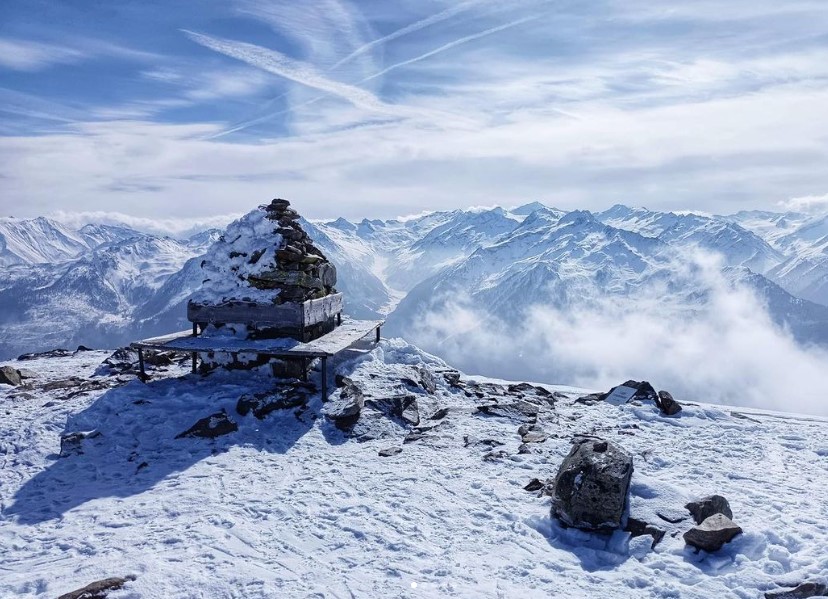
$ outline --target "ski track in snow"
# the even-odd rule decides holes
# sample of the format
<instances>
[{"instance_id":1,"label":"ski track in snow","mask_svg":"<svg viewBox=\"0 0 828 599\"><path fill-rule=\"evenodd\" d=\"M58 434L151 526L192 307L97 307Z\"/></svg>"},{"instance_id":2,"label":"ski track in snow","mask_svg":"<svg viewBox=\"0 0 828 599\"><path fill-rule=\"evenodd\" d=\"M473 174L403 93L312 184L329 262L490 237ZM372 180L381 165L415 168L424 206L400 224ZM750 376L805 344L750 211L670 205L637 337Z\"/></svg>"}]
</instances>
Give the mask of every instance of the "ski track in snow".
<instances>
[{"instance_id":1,"label":"ski track in snow","mask_svg":"<svg viewBox=\"0 0 828 599\"><path fill-rule=\"evenodd\" d=\"M475 401L441 381L436 396L418 395L422 416L447 406L450 414L421 440L403 445L404 429L391 427L395 437L359 443L346 437L318 414L318 397L299 420L290 409L261 420L236 415L234 405L240 394L269 386L269 379L248 373L218 373L202 378L173 367L169 377L142 384L134 380L116 388L61 400L66 391L37 392L29 399L13 398L14 389L0 385L0 597L52 597L108 576L138 575L136 581L110 597L617 597L754 597L782 582L793 583L828 575L828 505L823 498L828 479L828 444L824 419L691 404L676 418L661 418L654 407L573 404L577 389L549 387L570 394L538 421L552 436L531 455L518 455L517 420L472 415ZM630 513L667 530L667 537L652 551L649 537L632 538L620 531L608 537L561 528L549 515L550 500L522 490L531 479L553 477L575 433L596 433L619 443L634 455ZM671 526L654 515L658 510L683 513L686 501L712 492L727 496L743 533L716 555L695 554L680 540L690 521ZM375 398L400 393L399 382L417 364L444 370L446 364L398 340L338 365ZM84 352L73 357L9 363L38 372L38 382L90 375L108 352ZM239 431L215 440L173 438L196 420L223 408L239 425ZM82 454L58 459L60 433L95 428L102 433ZM483 459L491 448L474 440L499 440L506 457ZM402 445L402 453L388 458L377 457L378 449Z\"/></svg>"}]
</instances>

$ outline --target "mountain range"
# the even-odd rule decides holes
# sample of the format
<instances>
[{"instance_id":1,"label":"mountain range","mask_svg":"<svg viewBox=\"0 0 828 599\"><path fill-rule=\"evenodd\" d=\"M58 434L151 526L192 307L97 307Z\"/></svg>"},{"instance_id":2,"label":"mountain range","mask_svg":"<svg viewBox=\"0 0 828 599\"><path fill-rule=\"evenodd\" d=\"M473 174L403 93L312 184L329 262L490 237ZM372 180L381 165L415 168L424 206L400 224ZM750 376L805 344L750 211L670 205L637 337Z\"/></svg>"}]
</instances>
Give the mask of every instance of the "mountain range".
<instances>
[{"instance_id":1,"label":"mountain range","mask_svg":"<svg viewBox=\"0 0 828 599\"><path fill-rule=\"evenodd\" d=\"M563 211L535 202L510 209L499 207L435 212L415 217L387 220L301 222L339 270L339 288L346 296L346 311L356 317L387 317L389 332L410 338L428 350L439 351L439 343L419 334L427 317L457 303L508 326L523 322L534 307L573 310L596 305L610 297L622 301L653 296L691 315L704 308L712 289L720 285L750 289L767 307L772 321L790 331L800 342L828 345L828 216L752 211L725 216L655 211L618 205L602 212ZM188 327L183 310L188 296L201 284L200 258L221 233L211 229L185 239L157 236L122 226L89 224L75 230L47 217L27 220L0 218L0 359L59 346L118 346L134 339Z\"/></svg>"}]
</instances>

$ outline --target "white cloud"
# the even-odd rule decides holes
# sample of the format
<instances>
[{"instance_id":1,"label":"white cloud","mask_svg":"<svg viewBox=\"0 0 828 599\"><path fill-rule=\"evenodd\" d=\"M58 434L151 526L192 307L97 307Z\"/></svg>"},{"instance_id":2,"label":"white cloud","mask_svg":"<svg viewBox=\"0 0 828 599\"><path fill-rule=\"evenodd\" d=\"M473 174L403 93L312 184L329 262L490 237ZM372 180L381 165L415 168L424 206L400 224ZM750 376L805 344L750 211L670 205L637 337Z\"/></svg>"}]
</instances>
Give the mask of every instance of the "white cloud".
<instances>
[{"instance_id":1,"label":"white cloud","mask_svg":"<svg viewBox=\"0 0 828 599\"><path fill-rule=\"evenodd\" d=\"M188 237L198 232L213 228L224 229L228 224L242 215L241 213L205 217L197 215L192 218L153 218L139 217L118 212L97 211L73 212L60 210L48 215L48 217L63 223L74 229L78 229L87 224L123 225L143 232L180 238Z\"/></svg>"},{"instance_id":2,"label":"white cloud","mask_svg":"<svg viewBox=\"0 0 828 599\"><path fill-rule=\"evenodd\" d=\"M778 203L779 208L788 211L801 212L811 214L819 214L828 213L828 194L823 195L810 195L788 199Z\"/></svg>"},{"instance_id":3,"label":"white cloud","mask_svg":"<svg viewBox=\"0 0 828 599\"><path fill-rule=\"evenodd\" d=\"M26 71L35 71L59 64L69 64L78 62L88 57L85 53L79 50L63 46L39 42L6 38L0 38L0 66L13 70Z\"/></svg>"},{"instance_id":4,"label":"white cloud","mask_svg":"<svg viewBox=\"0 0 828 599\"><path fill-rule=\"evenodd\" d=\"M557 309L541 304L530 307L523 322L504 322L466 303L451 302L444 308L424 314L410 335L411 340L466 371L515 380L530 380L605 390L628 379L648 380L658 389L668 389L677 399L828 415L825 391L828 386L828 351L799 346L789 333L774 325L761 301L746 288L733 288L718 272L716 262L702 258L694 264L710 292L706 304L691 312L683 302L671 303L669 294L654 288L630 298L610 297L580 301L571 308Z\"/></svg>"}]
</instances>

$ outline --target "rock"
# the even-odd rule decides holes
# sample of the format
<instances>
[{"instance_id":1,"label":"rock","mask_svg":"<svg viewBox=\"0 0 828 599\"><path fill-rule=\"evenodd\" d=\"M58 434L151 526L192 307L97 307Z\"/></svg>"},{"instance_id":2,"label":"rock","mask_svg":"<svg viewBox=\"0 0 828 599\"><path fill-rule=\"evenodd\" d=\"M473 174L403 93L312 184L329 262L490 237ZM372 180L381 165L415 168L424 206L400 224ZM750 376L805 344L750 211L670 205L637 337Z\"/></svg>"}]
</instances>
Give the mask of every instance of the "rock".
<instances>
[{"instance_id":1,"label":"rock","mask_svg":"<svg viewBox=\"0 0 828 599\"><path fill-rule=\"evenodd\" d=\"M433 374L425 367L419 367L417 369L419 376L421 387L429 394L435 394L437 389L437 383Z\"/></svg>"},{"instance_id":2,"label":"rock","mask_svg":"<svg viewBox=\"0 0 828 599\"><path fill-rule=\"evenodd\" d=\"M523 435L521 438L522 443L526 444L531 443L543 443L548 439L548 435L542 432L536 431L530 431Z\"/></svg>"},{"instance_id":3,"label":"rock","mask_svg":"<svg viewBox=\"0 0 828 599\"><path fill-rule=\"evenodd\" d=\"M187 437L214 438L234 432L238 430L238 425L229 418L224 410L198 420L193 426L176 436L175 439Z\"/></svg>"},{"instance_id":4,"label":"rock","mask_svg":"<svg viewBox=\"0 0 828 599\"><path fill-rule=\"evenodd\" d=\"M683 535L685 542L694 547L711 553L719 550L725 543L729 542L736 536L742 532L741 528L732 522L728 517L721 513L717 513L708 517L700 524L692 528Z\"/></svg>"},{"instance_id":5,"label":"rock","mask_svg":"<svg viewBox=\"0 0 828 599\"><path fill-rule=\"evenodd\" d=\"M427 419L432 420L441 420L447 416L449 412L449 408L440 408L433 414Z\"/></svg>"},{"instance_id":6,"label":"rock","mask_svg":"<svg viewBox=\"0 0 828 599\"><path fill-rule=\"evenodd\" d=\"M100 432L96 430L90 431L82 431L63 434L60 438L60 457L67 457L71 455L83 455L83 443L85 439L91 439L101 436Z\"/></svg>"},{"instance_id":7,"label":"rock","mask_svg":"<svg viewBox=\"0 0 828 599\"><path fill-rule=\"evenodd\" d=\"M670 393L662 390L658 392L657 404L661 412L666 415L671 416L677 414L682 411L681 405L676 401L675 401Z\"/></svg>"},{"instance_id":8,"label":"rock","mask_svg":"<svg viewBox=\"0 0 828 599\"><path fill-rule=\"evenodd\" d=\"M20 375L21 379L30 379L37 378L37 373L29 369L22 368L17 370L18 374Z\"/></svg>"},{"instance_id":9,"label":"rock","mask_svg":"<svg viewBox=\"0 0 828 599\"><path fill-rule=\"evenodd\" d=\"M404 438L403 443L406 444L413 442L418 441L425 437L425 435L421 433L415 432L411 432Z\"/></svg>"},{"instance_id":10,"label":"rock","mask_svg":"<svg viewBox=\"0 0 828 599\"><path fill-rule=\"evenodd\" d=\"M539 479L535 478L530 481L524 488L525 491L533 492L535 491L542 490L546 486L545 483L541 482Z\"/></svg>"},{"instance_id":11,"label":"rock","mask_svg":"<svg viewBox=\"0 0 828 599\"><path fill-rule=\"evenodd\" d=\"M80 589L59 596L58 599L106 599L108 592L122 589L127 582L135 580L135 576L129 575L122 578L118 577L114 577L101 580L92 583Z\"/></svg>"},{"instance_id":12,"label":"rock","mask_svg":"<svg viewBox=\"0 0 828 599\"><path fill-rule=\"evenodd\" d=\"M645 535L651 535L653 539L651 546L653 549L662 540L666 533L667 532L646 522L629 516L626 526L624 528L625 531L630 533L632 538Z\"/></svg>"},{"instance_id":13,"label":"rock","mask_svg":"<svg viewBox=\"0 0 828 599\"><path fill-rule=\"evenodd\" d=\"M412 426L417 426L420 422L419 408L417 398L412 395L404 395L387 398L373 399L370 402L371 406L387 415L400 420Z\"/></svg>"},{"instance_id":14,"label":"rock","mask_svg":"<svg viewBox=\"0 0 828 599\"><path fill-rule=\"evenodd\" d=\"M257 419L261 420L273 411L300 407L306 404L308 398L307 394L300 390L295 388L290 388L273 392L269 392L254 394L247 394L240 397L237 403L236 410L239 415L245 416L252 411L254 415Z\"/></svg>"},{"instance_id":15,"label":"rock","mask_svg":"<svg viewBox=\"0 0 828 599\"><path fill-rule=\"evenodd\" d=\"M766 592L764 596L767 599L807 599L813 597L819 597L828 596L828 584L811 582L806 582L794 588L788 589L782 589Z\"/></svg>"},{"instance_id":16,"label":"rock","mask_svg":"<svg viewBox=\"0 0 828 599\"><path fill-rule=\"evenodd\" d=\"M341 390L339 397L328 402L323 408L322 413L329 418L335 420L350 420L358 418L359 415L364 406L365 401L364 396L359 386L352 382L348 382Z\"/></svg>"},{"instance_id":17,"label":"rock","mask_svg":"<svg viewBox=\"0 0 828 599\"><path fill-rule=\"evenodd\" d=\"M21 377L19 371L10 366L2 366L0 369L0 384L5 384L15 386L21 385Z\"/></svg>"},{"instance_id":18,"label":"rock","mask_svg":"<svg viewBox=\"0 0 828 599\"><path fill-rule=\"evenodd\" d=\"M726 498L719 495L712 495L689 503L684 506L692 515L696 524L700 524L709 517L715 514L722 514L732 520L733 514Z\"/></svg>"},{"instance_id":19,"label":"rock","mask_svg":"<svg viewBox=\"0 0 828 599\"><path fill-rule=\"evenodd\" d=\"M43 352L21 354L17 359L19 361L25 361L43 358L50 358L69 357L73 355L72 351L62 348L58 348Z\"/></svg>"},{"instance_id":20,"label":"rock","mask_svg":"<svg viewBox=\"0 0 828 599\"><path fill-rule=\"evenodd\" d=\"M402 452L402 447L391 447L389 448L385 448L379 451L378 454L381 457L390 457L398 454Z\"/></svg>"},{"instance_id":21,"label":"rock","mask_svg":"<svg viewBox=\"0 0 828 599\"><path fill-rule=\"evenodd\" d=\"M528 445L524 443L522 443L518 448L518 454L523 454L521 455L529 454L533 453L532 448Z\"/></svg>"},{"instance_id":22,"label":"rock","mask_svg":"<svg viewBox=\"0 0 828 599\"><path fill-rule=\"evenodd\" d=\"M558 517L565 525L591 531L610 531L620 527L627 499L633 467L632 456L624 449L612 442L596 438L577 438L570 452L561 465L555 479L553 496L552 515Z\"/></svg>"},{"instance_id":23,"label":"rock","mask_svg":"<svg viewBox=\"0 0 828 599\"><path fill-rule=\"evenodd\" d=\"M526 401L519 400L513 403L477 406L476 411L479 413L484 414L489 416L504 417L522 421L534 421L537 417L540 410L538 406Z\"/></svg>"},{"instance_id":24,"label":"rock","mask_svg":"<svg viewBox=\"0 0 828 599\"><path fill-rule=\"evenodd\" d=\"M442 375L451 388L462 388L465 386L460 380L460 376L461 376L459 372L454 371L452 372L447 372Z\"/></svg>"}]
</instances>

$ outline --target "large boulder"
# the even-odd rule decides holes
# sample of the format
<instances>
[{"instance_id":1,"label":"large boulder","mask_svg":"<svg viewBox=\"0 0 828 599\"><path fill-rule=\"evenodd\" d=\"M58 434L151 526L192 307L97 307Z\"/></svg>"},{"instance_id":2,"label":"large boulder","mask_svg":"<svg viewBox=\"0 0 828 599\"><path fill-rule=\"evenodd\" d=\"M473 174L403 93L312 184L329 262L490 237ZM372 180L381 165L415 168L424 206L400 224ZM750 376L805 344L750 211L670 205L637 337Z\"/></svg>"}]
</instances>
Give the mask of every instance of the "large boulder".
<instances>
[{"instance_id":1,"label":"large boulder","mask_svg":"<svg viewBox=\"0 0 828 599\"><path fill-rule=\"evenodd\" d=\"M687 544L710 553L717 551L726 543L730 542L733 538L742 532L742 529L738 526L724 514L718 513L707 518L700 524L692 528L682 536Z\"/></svg>"},{"instance_id":2,"label":"large boulder","mask_svg":"<svg viewBox=\"0 0 828 599\"><path fill-rule=\"evenodd\" d=\"M554 482L552 513L566 525L590 531L611 531L621 526L628 494L633 467L632 457L626 450L612 442L595 437L585 438L577 438L570 452L561 465Z\"/></svg>"},{"instance_id":3,"label":"large boulder","mask_svg":"<svg viewBox=\"0 0 828 599\"><path fill-rule=\"evenodd\" d=\"M714 514L722 514L731 520L734 517L728 501L725 497L718 495L711 495L698 500L687 503L685 507L692 515L696 523L700 524Z\"/></svg>"},{"instance_id":4,"label":"large boulder","mask_svg":"<svg viewBox=\"0 0 828 599\"><path fill-rule=\"evenodd\" d=\"M359 386L349 380L341 390L339 397L328 402L323 408L322 413L329 418L340 423L346 423L357 420L365 403L364 396Z\"/></svg>"},{"instance_id":5,"label":"large boulder","mask_svg":"<svg viewBox=\"0 0 828 599\"><path fill-rule=\"evenodd\" d=\"M6 384L14 386L17 386L21 384L21 379L20 372L16 369L10 366L2 366L0 369L0 384Z\"/></svg>"},{"instance_id":6,"label":"large boulder","mask_svg":"<svg viewBox=\"0 0 828 599\"><path fill-rule=\"evenodd\" d=\"M672 416L677 414L682 411L682 407L672 396L669 392L662 390L658 392L657 405L662 413L668 416Z\"/></svg>"}]
</instances>

